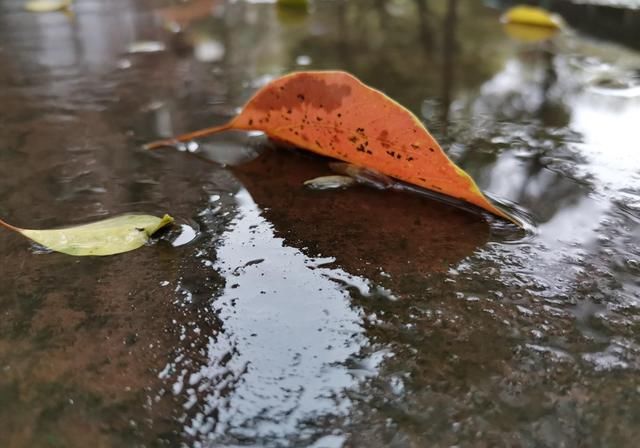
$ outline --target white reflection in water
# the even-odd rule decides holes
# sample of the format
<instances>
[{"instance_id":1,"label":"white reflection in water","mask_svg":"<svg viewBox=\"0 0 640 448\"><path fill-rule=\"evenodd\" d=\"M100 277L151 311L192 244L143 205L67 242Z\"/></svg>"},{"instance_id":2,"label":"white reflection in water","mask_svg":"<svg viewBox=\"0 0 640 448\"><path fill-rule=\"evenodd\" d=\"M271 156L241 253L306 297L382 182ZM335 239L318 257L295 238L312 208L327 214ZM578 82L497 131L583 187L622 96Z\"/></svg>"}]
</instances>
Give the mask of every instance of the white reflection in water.
<instances>
[{"instance_id":1,"label":"white reflection in water","mask_svg":"<svg viewBox=\"0 0 640 448\"><path fill-rule=\"evenodd\" d=\"M640 188L640 158L638 154L640 147L637 137L637 128L640 123L640 98L604 97L594 93L585 93L574 97L570 101L572 111L571 120L571 126L583 135L584 144L579 145L579 149L589 160L589 170L595 174L599 180L607 186L619 190L626 188Z\"/></svg>"},{"instance_id":2,"label":"white reflection in water","mask_svg":"<svg viewBox=\"0 0 640 448\"><path fill-rule=\"evenodd\" d=\"M504 68L481 86L479 96L470 100L475 135L483 135L492 144L504 145L495 151L496 159L481 186L494 194L529 208L537 223L536 236L519 259L513 258L513 248L494 247L493 256L502 261L505 284L513 280L515 274L526 272L529 278L544 279L542 284L530 283L548 300L558 293L558 304L571 307L577 297L584 297L587 283L594 294L602 294L611 303L636 306L637 287L632 284L627 273L615 273L621 284L611 289L602 288L605 283L599 276L606 276L613 260L633 258L635 237L622 233L616 242L610 241L615 223L626 219L621 210L634 213L640 187L640 165L636 128L640 122L640 98L635 96L634 69L640 62L636 53L623 50L597 52L603 57L616 63L608 64L598 58L591 58L598 63L584 64L585 58L574 55L572 40L558 42L552 47L520 51L505 63ZM596 79L605 80L615 88L592 87ZM557 318L556 308L543 307L544 313ZM584 357L597 366L596 353Z\"/></svg>"},{"instance_id":3,"label":"white reflection in water","mask_svg":"<svg viewBox=\"0 0 640 448\"><path fill-rule=\"evenodd\" d=\"M282 238L278 238L245 189L235 195L240 211L217 252L217 259L213 267L226 277L226 289L212 305L224 328L219 334L209 335L205 363L192 374L180 373L173 380L176 393L186 393L184 409L197 408L197 415L186 418L183 431L199 440L220 441L220 437L275 438L293 437L305 439L305 431L299 424L324 416L345 416L351 403L342 393L343 389L355 386L362 376L348 369L344 363L368 343L361 326L362 312L351 306L348 292L339 284L345 284L367 291L370 287L366 280L355 278L338 269L321 267L331 259L316 260L308 258L300 250L285 246ZM166 370L181 372L179 359ZM373 372L384 358L374 358ZM333 442L344 439L334 434Z\"/></svg>"},{"instance_id":4,"label":"white reflection in water","mask_svg":"<svg viewBox=\"0 0 640 448\"><path fill-rule=\"evenodd\" d=\"M171 243L172 247L177 247L185 245L193 241L197 237L197 233L195 229L190 226L185 224L180 224L180 232L178 235Z\"/></svg>"}]
</instances>

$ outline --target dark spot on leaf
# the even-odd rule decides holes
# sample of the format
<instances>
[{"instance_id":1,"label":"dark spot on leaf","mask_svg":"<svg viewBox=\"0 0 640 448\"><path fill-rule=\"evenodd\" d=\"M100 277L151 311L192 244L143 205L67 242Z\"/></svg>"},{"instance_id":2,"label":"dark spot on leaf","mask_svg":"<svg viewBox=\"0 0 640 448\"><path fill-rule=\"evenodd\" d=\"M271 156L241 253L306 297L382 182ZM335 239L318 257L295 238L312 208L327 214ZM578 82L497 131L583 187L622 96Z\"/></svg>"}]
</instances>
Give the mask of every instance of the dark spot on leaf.
<instances>
[{"instance_id":1,"label":"dark spot on leaf","mask_svg":"<svg viewBox=\"0 0 640 448\"><path fill-rule=\"evenodd\" d=\"M435 149L432 147L430 147L429 150L431 152L435 152Z\"/></svg>"},{"instance_id":2,"label":"dark spot on leaf","mask_svg":"<svg viewBox=\"0 0 640 448\"><path fill-rule=\"evenodd\" d=\"M377 139L383 147L383 148L387 149L391 147L390 141L388 140L388 136L389 134L387 130L382 130L384 131L381 131L377 138Z\"/></svg>"},{"instance_id":3,"label":"dark spot on leaf","mask_svg":"<svg viewBox=\"0 0 640 448\"><path fill-rule=\"evenodd\" d=\"M349 136L349 141L350 141L355 144L358 140L357 136L351 136L350 138Z\"/></svg>"},{"instance_id":4,"label":"dark spot on leaf","mask_svg":"<svg viewBox=\"0 0 640 448\"><path fill-rule=\"evenodd\" d=\"M253 126L253 119L249 119L248 123L250 127L252 124Z\"/></svg>"}]
</instances>

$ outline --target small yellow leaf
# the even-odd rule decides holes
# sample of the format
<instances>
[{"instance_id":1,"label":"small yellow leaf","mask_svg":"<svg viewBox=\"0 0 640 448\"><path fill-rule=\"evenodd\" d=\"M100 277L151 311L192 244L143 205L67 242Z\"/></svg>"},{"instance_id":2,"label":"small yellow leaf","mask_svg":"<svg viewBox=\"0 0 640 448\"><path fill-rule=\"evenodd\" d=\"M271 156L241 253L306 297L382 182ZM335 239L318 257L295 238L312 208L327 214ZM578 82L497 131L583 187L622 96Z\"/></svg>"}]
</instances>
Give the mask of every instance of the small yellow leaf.
<instances>
[{"instance_id":1,"label":"small yellow leaf","mask_svg":"<svg viewBox=\"0 0 640 448\"><path fill-rule=\"evenodd\" d=\"M511 8L504 13L501 18L501 22L507 24L516 24L549 28L556 29L561 29L564 25L562 18L541 8L521 5Z\"/></svg>"},{"instance_id":2,"label":"small yellow leaf","mask_svg":"<svg viewBox=\"0 0 640 448\"><path fill-rule=\"evenodd\" d=\"M514 23L506 23L503 27L506 34L513 39L521 42L530 43L542 42L550 39L559 33L559 29L555 28L536 26L525 25Z\"/></svg>"},{"instance_id":3,"label":"small yellow leaf","mask_svg":"<svg viewBox=\"0 0 640 448\"><path fill-rule=\"evenodd\" d=\"M161 228L175 220L170 216L165 214L163 218L147 215L123 215L92 223L68 228L44 230L20 229L0 221L6 227L22 234L26 237L51 250L75 256L101 256L117 254L137 249L146 243L151 235Z\"/></svg>"},{"instance_id":4,"label":"small yellow leaf","mask_svg":"<svg viewBox=\"0 0 640 448\"><path fill-rule=\"evenodd\" d=\"M25 3L25 10L32 12L49 12L65 10L71 7L72 0L33 0Z\"/></svg>"}]
</instances>

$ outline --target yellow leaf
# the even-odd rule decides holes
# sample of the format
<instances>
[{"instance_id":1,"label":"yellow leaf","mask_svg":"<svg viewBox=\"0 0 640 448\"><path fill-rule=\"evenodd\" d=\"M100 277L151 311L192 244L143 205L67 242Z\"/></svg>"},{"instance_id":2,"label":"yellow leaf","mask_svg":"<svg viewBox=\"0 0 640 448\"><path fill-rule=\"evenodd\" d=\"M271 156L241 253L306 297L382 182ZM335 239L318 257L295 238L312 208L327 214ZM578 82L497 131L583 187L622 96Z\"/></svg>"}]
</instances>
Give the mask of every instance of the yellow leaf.
<instances>
[{"instance_id":1,"label":"yellow leaf","mask_svg":"<svg viewBox=\"0 0 640 448\"><path fill-rule=\"evenodd\" d=\"M123 215L92 223L68 228L41 230L25 229L17 228L0 220L0 224L7 228L20 233L26 237L51 250L75 256L101 256L117 254L137 249L146 243L151 235L161 228L175 220L170 216L165 214L163 218L147 215Z\"/></svg>"},{"instance_id":2,"label":"yellow leaf","mask_svg":"<svg viewBox=\"0 0 640 448\"><path fill-rule=\"evenodd\" d=\"M72 0L33 0L25 3L25 10L32 12L49 12L65 10L71 7Z\"/></svg>"},{"instance_id":3,"label":"yellow leaf","mask_svg":"<svg viewBox=\"0 0 640 448\"><path fill-rule=\"evenodd\" d=\"M537 26L523 25L515 23L506 23L504 26L505 33L510 37L516 40L529 43L542 42L550 39L556 35L560 31L556 28L545 27Z\"/></svg>"},{"instance_id":4,"label":"yellow leaf","mask_svg":"<svg viewBox=\"0 0 640 448\"><path fill-rule=\"evenodd\" d=\"M521 5L511 8L504 13L501 18L501 22L507 24L516 24L549 28L556 29L561 29L564 25L562 18L559 16L541 8Z\"/></svg>"}]
</instances>

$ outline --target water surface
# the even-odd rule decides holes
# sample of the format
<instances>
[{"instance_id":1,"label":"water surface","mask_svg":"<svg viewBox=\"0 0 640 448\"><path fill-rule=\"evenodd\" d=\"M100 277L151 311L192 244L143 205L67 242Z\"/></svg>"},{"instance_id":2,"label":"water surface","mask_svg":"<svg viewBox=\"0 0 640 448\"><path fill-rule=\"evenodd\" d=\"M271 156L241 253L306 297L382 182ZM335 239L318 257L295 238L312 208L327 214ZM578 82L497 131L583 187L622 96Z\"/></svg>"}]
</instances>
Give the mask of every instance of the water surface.
<instances>
[{"instance_id":1,"label":"water surface","mask_svg":"<svg viewBox=\"0 0 640 448\"><path fill-rule=\"evenodd\" d=\"M178 224L138 251L108 258L77 258L42 252L15 234L0 232L0 441L3 446L310 446L314 447L425 446L633 446L640 433L640 164L637 127L640 122L640 54L623 44L571 31L544 42L521 42L501 28L493 2L361 1L314 1L307 12L280 9L268 2L191 1L187 3L79 0L73 14L28 14L16 0L0 4L0 215L15 225L34 228L81 223L126 212L172 213ZM229 133L177 151L143 152L143 142L226 121L262 84L296 69L344 69L380 89L420 116L444 148L486 191L531 216L535 231L524 234L496 221L415 196L357 187L343 191L308 191L301 186L305 179L330 174L326 161L271 144L261 136Z\"/></svg>"}]
</instances>

